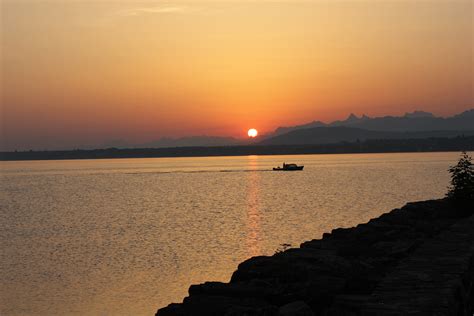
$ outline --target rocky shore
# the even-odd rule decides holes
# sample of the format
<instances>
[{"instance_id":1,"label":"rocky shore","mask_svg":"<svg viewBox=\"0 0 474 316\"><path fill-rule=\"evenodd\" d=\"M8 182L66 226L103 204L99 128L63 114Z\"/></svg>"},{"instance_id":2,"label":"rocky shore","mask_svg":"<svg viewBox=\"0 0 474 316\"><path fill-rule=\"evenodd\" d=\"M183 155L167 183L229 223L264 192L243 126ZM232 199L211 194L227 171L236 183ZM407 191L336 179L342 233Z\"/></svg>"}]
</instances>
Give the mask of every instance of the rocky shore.
<instances>
[{"instance_id":1,"label":"rocky shore","mask_svg":"<svg viewBox=\"0 0 474 316\"><path fill-rule=\"evenodd\" d=\"M172 304L157 311L157 316L181 315L400 315L474 315L474 214L469 207L462 208L443 199L411 203L352 228L340 228L324 234L322 239L305 242L299 248L289 249L271 256L253 257L240 264L228 283L209 282L189 287L189 296L178 304Z\"/></svg>"}]
</instances>

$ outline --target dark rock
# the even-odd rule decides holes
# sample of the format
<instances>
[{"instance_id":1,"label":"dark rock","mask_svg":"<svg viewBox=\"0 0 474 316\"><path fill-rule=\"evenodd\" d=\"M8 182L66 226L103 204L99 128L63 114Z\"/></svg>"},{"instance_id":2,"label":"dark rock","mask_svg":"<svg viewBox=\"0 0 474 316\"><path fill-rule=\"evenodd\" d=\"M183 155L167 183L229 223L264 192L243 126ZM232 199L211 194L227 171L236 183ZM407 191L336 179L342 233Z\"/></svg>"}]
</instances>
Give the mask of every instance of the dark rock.
<instances>
[{"instance_id":1,"label":"dark rock","mask_svg":"<svg viewBox=\"0 0 474 316\"><path fill-rule=\"evenodd\" d=\"M240 307L257 310L271 309L271 305L262 300L253 298L237 298L218 295L210 296L212 295L193 295L185 298L183 302L187 315L223 315L232 308Z\"/></svg>"},{"instance_id":2,"label":"dark rock","mask_svg":"<svg viewBox=\"0 0 474 316\"><path fill-rule=\"evenodd\" d=\"M172 303L173 304L169 304L168 306L158 310L156 314L154 315L159 316L183 316L187 315L184 307L182 304Z\"/></svg>"},{"instance_id":3,"label":"dark rock","mask_svg":"<svg viewBox=\"0 0 474 316\"><path fill-rule=\"evenodd\" d=\"M348 315L472 315L474 303L474 216L468 218L458 215L467 213L457 210L455 205L444 199L412 203L352 228L340 228L324 234L323 238L302 243L300 248L289 249L271 256L262 256L251 258L241 263L233 274L230 283L208 282L190 287L188 295L181 304L171 304L157 312L158 316L219 315L253 315L257 316L290 315L323 315L327 316Z\"/></svg>"},{"instance_id":4,"label":"dark rock","mask_svg":"<svg viewBox=\"0 0 474 316\"><path fill-rule=\"evenodd\" d=\"M310 307L303 301L296 301L285 305L279 308L278 313L279 316L314 316L314 314Z\"/></svg>"},{"instance_id":5,"label":"dark rock","mask_svg":"<svg viewBox=\"0 0 474 316\"><path fill-rule=\"evenodd\" d=\"M224 316L239 316L243 315L248 316L278 316L278 306L254 307L253 307L231 306L226 312Z\"/></svg>"},{"instance_id":6,"label":"dark rock","mask_svg":"<svg viewBox=\"0 0 474 316\"><path fill-rule=\"evenodd\" d=\"M328 238L325 239L323 238L324 239L308 241L301 244L300 248L308 248L326 250L337 250L337 243L333 241Z\"/></svg>"},{"instance_id":7,"label":"dark rock","mask_svg":"<svg viewBox=\"0 0 474 316\"><path fill-rule=\"evenodd\" d=\"M332 306L326 311L326 316L352 316L360 315L360 308L366 304L369 299L369 295L337 295L334 299Z\"/></svg>"},{"instance_id":8,"label":"dark rock","mask_svg":"<svg viewBox=\"0 0 474 316\"><path fill-rule=\"evenodd\" d=\"M278 295L278 290L270 286L270 283L266 286L257 286L250 283L231 283L211 282L207 282L199 285L192 285L189 289L189 295L221 295L231 297L244 298L248 297L259 298L271 297L277 295Z\"/></svg>"}]
</instances>

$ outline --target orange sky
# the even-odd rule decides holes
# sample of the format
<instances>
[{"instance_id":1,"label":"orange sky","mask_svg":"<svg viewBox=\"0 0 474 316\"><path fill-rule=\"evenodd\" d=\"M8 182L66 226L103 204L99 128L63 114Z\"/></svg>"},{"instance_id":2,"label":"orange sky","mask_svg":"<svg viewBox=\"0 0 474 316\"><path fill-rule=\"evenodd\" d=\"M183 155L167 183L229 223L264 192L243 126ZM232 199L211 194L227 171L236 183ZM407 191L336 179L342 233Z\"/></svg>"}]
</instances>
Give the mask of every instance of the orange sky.
<instances>
[{"instance_id":1,"label":"orange sky","mask_svg":"<svg viewBox=\"0 0 474 316\"><path fill-rule=\"evenodd\" d=\"M2 5L1 44L1 99L2 149L72 148L77 146L102 144L115 138L138 143L157 139L163 136L210 135L244 137L248 128L255 127L261 132L268 132L281 125L291 125L317 120L327 121L344 118L351 112L373 116L391 114L396 115L417 109L431 111L439 115L448 115L473 107L473 5L471 0L381 0L245 1L195 1L23 0L0 0Z\"/></svg>"}]
</instances>

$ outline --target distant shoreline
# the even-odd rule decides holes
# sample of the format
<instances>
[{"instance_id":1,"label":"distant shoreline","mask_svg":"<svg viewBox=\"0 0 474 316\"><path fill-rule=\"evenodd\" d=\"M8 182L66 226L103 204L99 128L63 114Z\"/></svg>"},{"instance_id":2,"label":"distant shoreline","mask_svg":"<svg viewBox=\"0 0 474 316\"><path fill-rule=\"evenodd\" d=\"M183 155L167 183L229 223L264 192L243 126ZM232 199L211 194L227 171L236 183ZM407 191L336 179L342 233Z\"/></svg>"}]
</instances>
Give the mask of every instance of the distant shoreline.
<instances>
[{"instance_id":1,"label":"distant shoreline","mask_svg":"<svg viewBox=\"0 0 474 316\"><path fill-rule=\"evenodd\" d=\"M120 148L64 150L44 151L28 151L0 152L0 161L50 160L93 159L143 158L199 157L234 156L263 155L293 155L316 154L345 154L368 153L396 153L419 152L453 152L465 150L474 151L474 136L460 136L452 138L404 139L391 139L369 140L358 142L344 142L329 144L307 145L263 145L241 146L195 147L157 148Z\"/></svg>"}]
</instances>

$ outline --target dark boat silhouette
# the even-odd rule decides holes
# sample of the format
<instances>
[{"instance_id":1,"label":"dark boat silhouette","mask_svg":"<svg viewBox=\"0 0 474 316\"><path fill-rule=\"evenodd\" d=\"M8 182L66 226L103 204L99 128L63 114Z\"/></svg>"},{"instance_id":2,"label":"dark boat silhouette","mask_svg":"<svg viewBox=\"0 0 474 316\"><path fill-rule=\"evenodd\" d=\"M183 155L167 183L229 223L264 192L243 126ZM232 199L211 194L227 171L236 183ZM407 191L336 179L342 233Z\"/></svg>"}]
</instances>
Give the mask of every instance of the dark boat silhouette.
<instances>
[{"instance_id":1,"label":"dark boat silhouette","mask_svg":"<svg viewBox=\"0 0 474 316\"><path fill-rule=\"evenodd\" d=\"M303 170L304 166L299 166L295 164L289 164L283 163L283 167L277 167L272 169L275 171L294 171Z\"/></svg>"}]
</instances>

